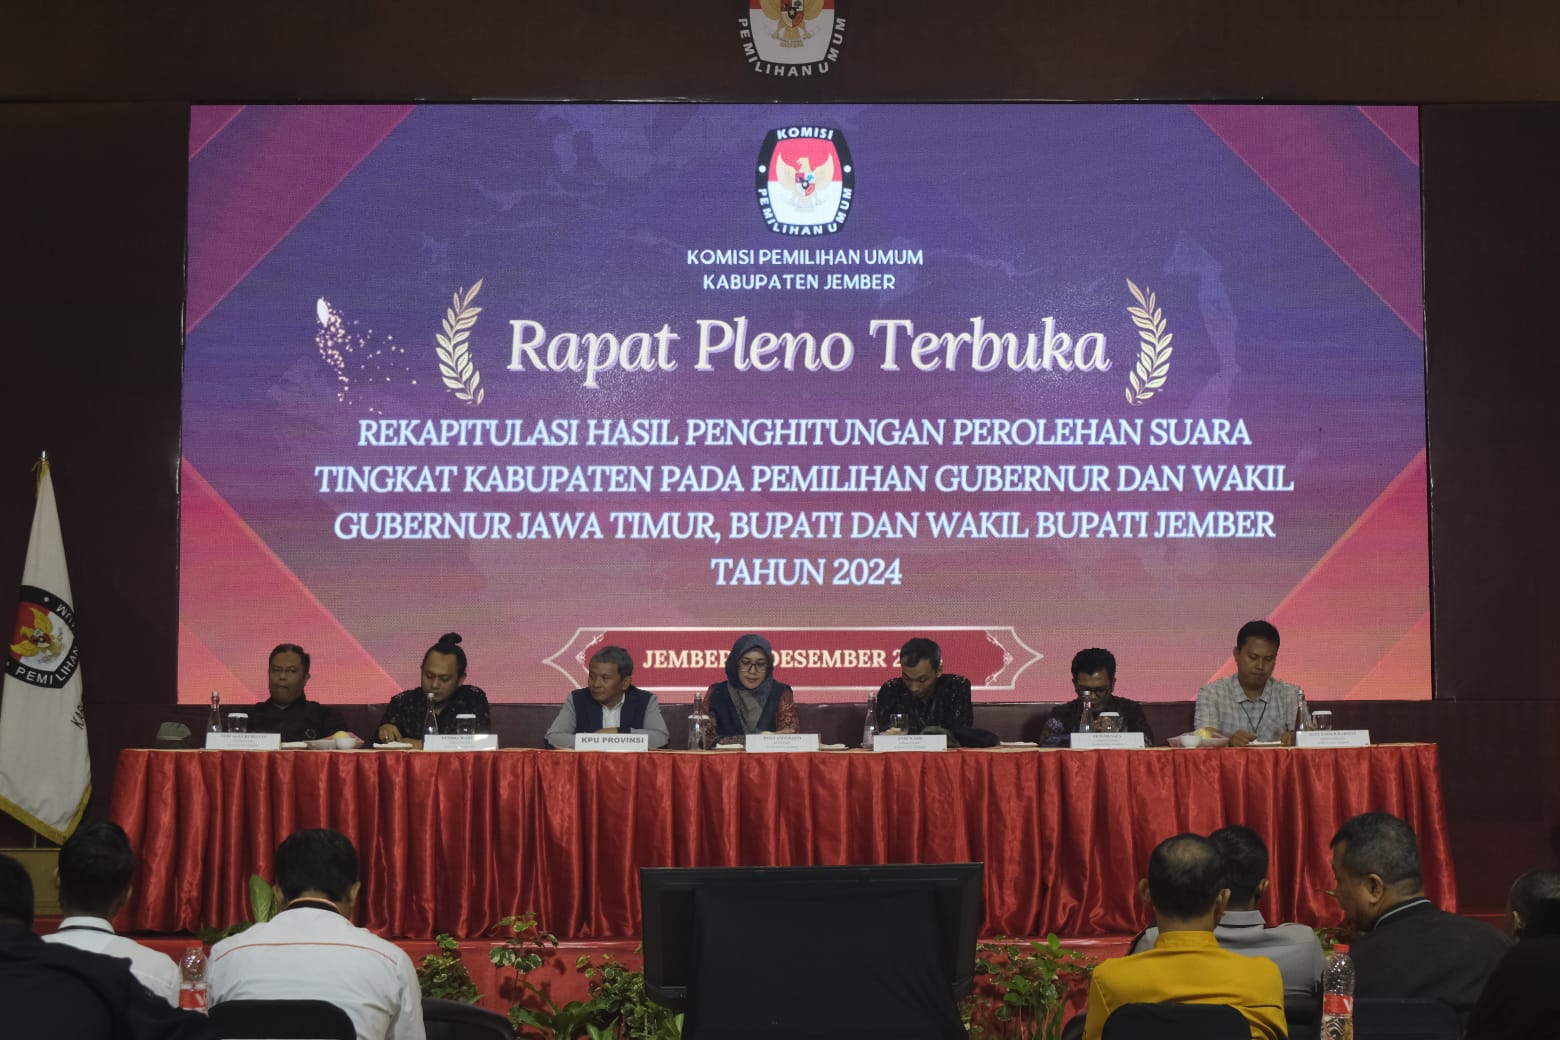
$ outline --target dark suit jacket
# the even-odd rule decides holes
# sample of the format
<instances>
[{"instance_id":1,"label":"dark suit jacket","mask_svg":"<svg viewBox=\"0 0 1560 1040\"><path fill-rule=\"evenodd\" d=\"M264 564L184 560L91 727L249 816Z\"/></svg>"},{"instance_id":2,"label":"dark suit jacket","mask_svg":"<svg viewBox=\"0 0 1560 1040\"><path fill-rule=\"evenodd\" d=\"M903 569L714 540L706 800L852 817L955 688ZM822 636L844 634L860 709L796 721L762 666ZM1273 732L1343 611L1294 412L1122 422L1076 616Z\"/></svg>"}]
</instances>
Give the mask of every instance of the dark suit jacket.
<instances>
[{"instance_id":1,"label":"dark suit jacket","mask_svg":"<svg viewBox=\"0 0 1560 1040\"><path fill-rule=\"evenodd\" d=\"M1370 931L1357 938L1349 950L1356 969L1356 997L1436 998L1450 1004L1464 1024L1493 970L1510 947L1506 937L1492 926L1440 910L1427 899L1404 904L1382 915Z\"/></svg>"},{"instance_id":2,"label":"dark suit jacket","mask_svg":"<svg viewBox=\"0 0 1560 1040\"><path fill-rule=\"evenodd\" d=\"M1552 1040L1560 1035L1560 988L1555 984L1560 978L1560 935L1524 939L1508 952L1492 974L1467 1024L1466 1040Z\"/></svg>"},{"instance_id":3,"label":"dark suit jacket","mask_svg":"<svg viewBox=\"0 0 1560 1040\"><path fill-rule=\"evenodd\" d=\"M93 1040L220 1040L220 1035L203 1014L178 1010L140 984L130 972L128 960L87 952L64 944L48 943L20 924L0 924L0 1007L5 1008L0 1034L8 1040L60 1040L64 1038L89 1038Z\"/></svg>"}]
</instances>

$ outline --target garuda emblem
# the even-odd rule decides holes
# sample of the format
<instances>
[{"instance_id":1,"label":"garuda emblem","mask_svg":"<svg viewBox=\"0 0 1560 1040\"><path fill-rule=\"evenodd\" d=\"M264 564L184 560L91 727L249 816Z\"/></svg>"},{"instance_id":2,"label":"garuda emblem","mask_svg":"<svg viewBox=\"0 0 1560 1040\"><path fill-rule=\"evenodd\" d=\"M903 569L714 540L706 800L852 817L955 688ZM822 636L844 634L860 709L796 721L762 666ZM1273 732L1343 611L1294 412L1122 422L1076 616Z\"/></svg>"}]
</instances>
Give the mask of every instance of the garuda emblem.
<instances>
[{"instance_id":1,"label":"garuda emblem","mask_svg":"<svg viewBox=\"0 0 1560 1040\"><path fill-rule=\"evenodd\" d=\"M761 6L765 15L777 23L770 35L785 47L800 47L813 35L806 23L816 18L824 8L824 0L761 0Z\"/></svg>"},{"instance_id":2,"label":"garuda emblem","mask_svg":"<svg viewBox=\"0 0 1560 1040\"><path fill-rule=\"evenodd\" d=\"M65 651L64 641L56 638L53 623L49 613L34 606L24 605L19 613L18 624L15 637L16 641L9 645L13 656L20 659L34 658L43 661L52 661ZM23 615L31 613L32 623L28 624Z\"/></svg>"},{"instance_id":3,"label":"garuda emblem","mask_svg":"<svg viewBox=\"0 0 1560 1040\"><path fill-rule=\"evenodd\" d=\"M833 157L828 158L814 171L808 157L801 157L795 167L785 162L777 151L775 158L777 173L777 186L782 194L798 208L808 208L818 205L822 197L822 192L835 178Z\"/></svg>"}]
</instances>

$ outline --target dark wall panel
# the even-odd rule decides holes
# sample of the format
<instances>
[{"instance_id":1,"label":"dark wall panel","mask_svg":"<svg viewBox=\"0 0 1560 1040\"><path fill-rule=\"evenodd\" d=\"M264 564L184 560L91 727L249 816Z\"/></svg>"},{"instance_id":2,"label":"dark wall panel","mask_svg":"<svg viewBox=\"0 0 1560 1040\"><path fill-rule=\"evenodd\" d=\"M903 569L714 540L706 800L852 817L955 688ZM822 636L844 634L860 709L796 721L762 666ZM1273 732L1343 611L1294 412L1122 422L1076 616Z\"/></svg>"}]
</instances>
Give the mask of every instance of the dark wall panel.
<instances>
[{"instance_id":1,"label":"dark wall panel","mask_svg":"<svg viewBox=\"0 0 1560 1040\"><path fill-rule=\"evenodd\" d=\"M1422 118L1427 275L1428 409L1435 603L1434 644L1438 696L1450 699L1527 700L1560 696L1560 686L1548 677L1540 649L1560 621L1560 562L1554 522L1560 495L1555 478L1555 452L1560 443L1560 409L1555 406L1560 359L1556 352L1557 236L1560 224L1560 111L1550 106L1459 106L1426 109Z\"/></svg>"},{"instance_id":2,"label":"dark wall panel","mask_svg":"<svg viewBox=\"0 0 1560 1040\"><path fill-rule=\"evenodd\" d=\"M0 137L7 160L0 164L0 269L0 314L5 314L5 379L0 382L0 414L6 417L0 452L0 613L12 617L32 518L34 458L49 452L77 616L95 783L94 808L105 807L117 747L150 739L98 721L113 717L108 707L172 701L177 637L177 464L179 449L187 109L178 105L37 104L0 106ZM28 833L3 816L0 844L9 844Z\"/></svg>"},{"instance_id":3,"label":"dark wall panel","mask_svg":"<svg viewBox=\"0 0 1560 1040\"><path fill-rule=\"evenodd\" d=\"M8 376L0 393L7 433L0 467L0 603L17 586L30 518L30 458L51 451L79 616L99 811L105 807L117 748L147 743L172 708L177 615L177 475L187 101L673 96L788 100L929 98L1258 99L1361 101L1560 101L1560 6L1544 0L1490 6L1443 0L1415 4L1278 7L1212 0L1173 5L1115 0L1090 5L1004 0L965 8L923 0L891 5L840 0L849 31L837 65L827 76L787 82L755 75L743 64L735 30L744 2L671 6L573 5L552 9L459 0L441 6L386 2L341 6L285 2L239 10L187 0L136 8L91 1L15 11L0 46L0 108L0 243ZM1560 228L1560 107L1450 106L1424 113L1429 404L1437 703L1362 707L1378 738L1438 740L1464 904L1498 906L1514 873L1555 856L1552 831L1560 817L1560 771L1546 738L1560 722L1542 651L1557 613L1551 470L1560 412L1552 403L1554 235ZM27 838L0 821L0 844Z\"/></svg>"}]
</instances>

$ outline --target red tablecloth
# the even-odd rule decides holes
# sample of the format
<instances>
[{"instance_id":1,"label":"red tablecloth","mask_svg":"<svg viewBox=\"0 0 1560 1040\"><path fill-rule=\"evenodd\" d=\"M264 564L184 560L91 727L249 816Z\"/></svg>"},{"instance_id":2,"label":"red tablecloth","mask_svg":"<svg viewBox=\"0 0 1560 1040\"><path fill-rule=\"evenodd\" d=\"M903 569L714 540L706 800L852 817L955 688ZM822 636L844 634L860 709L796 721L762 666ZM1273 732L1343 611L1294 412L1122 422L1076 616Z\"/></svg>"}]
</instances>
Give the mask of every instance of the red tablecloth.
<instances>
[{"instance_id":1,"label":"red tablecloth","mask_svg":"<svg viewBox=\"0 0 1560 1040\"><path fill-rule=\"evenodd\" d=\"M545 927L566 939L636 935L640 927L637 867L983 861L986 865L984 934L1095 936L1135 932L1144 923L1134 893L1152 847L1166 836L1239 822L1255 827L1272 848L1271 894L1261 907L1273 919L1336 923L1328 842L1340 823L1360 811L1383 810L1409 819L1419 836L1427 892L1440 906L1455 909L1455 884L1434 745L1399 745L1331 750L970 751L887 754L848 752L761 755L736 752L619 754L516 750L484 753L124 751L120 757L112 810L144 861L123 928L150 931L191 930L247 918L247 876L269 875L272 850L297 828L331 826L347 834L359 850L363 887L358 922L389 937L481 936L503 915L534 909Z\"/></svg>"}]
</instances>

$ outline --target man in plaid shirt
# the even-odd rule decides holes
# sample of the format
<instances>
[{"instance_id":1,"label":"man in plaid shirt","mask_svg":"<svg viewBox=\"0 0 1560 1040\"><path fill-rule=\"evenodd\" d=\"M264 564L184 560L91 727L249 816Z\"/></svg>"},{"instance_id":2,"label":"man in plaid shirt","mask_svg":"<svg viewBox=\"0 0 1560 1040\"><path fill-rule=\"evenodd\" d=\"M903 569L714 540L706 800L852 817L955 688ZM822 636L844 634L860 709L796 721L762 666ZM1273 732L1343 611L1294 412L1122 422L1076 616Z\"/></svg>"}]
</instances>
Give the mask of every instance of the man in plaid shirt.
<instances>
[{"instance_id":1,"label":"man in plaid shirt","mask_svg":"<svg viewBox=\"0 0 1560 1040\"><path fill-rule=\"evenodd\" d=\"M1211 728L1230 738L1231 747L1244 746L1254 742L1276 742L1292 746L1297 714L1302 695L1299 687L1272 678L1280 641L1277 628L1265 620L1255 620L1240 627L1234 652L1237 673L1201 687L1197 696L1194 725L1198 729Z\"/></svg>"}]
</instances>

